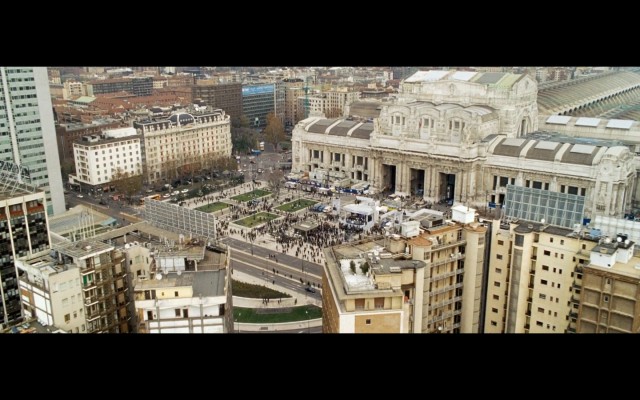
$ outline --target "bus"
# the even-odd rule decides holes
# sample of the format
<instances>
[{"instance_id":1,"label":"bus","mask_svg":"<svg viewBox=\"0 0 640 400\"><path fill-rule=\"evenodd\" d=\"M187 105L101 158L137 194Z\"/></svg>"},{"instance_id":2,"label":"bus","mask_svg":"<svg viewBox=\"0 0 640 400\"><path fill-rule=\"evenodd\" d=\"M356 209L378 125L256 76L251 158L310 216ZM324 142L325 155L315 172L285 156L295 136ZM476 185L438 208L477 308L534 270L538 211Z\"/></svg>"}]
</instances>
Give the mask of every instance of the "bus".
<instances>
[{"instance_id":1,"label":"bus","mask_svg":"<svg viewBox=\"0 0 640 400\"><path fill-rule=\"evenodd\" d=\"M156 194L149 196L140 198L139 201L139 205L144 205L145 199L158 200L159 202L162 198L160 194Z\"/></svg>"}]
</instances>

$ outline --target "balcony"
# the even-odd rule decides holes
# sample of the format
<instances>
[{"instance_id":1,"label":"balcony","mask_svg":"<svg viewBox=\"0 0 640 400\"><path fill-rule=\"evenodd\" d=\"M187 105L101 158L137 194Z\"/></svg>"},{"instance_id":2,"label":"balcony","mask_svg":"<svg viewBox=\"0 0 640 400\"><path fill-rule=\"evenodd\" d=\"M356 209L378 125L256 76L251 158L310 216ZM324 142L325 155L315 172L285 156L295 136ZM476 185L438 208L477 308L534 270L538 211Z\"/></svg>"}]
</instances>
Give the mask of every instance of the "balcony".
<instances>
[{"instance_id":1,"label":"balcony","mask_svg":"<svg viewBox=\"0 0 640 400\"><path fill-rule=\"evenodd\" d=\"M456 269L456 270L448 272L443 274L439 274L431 277L432 281L435 281L447 278L455 275L460 274L464 272L464 269Z\"/></svg>"},{"instance_id":2,"label":"balcony","mask_svg":"<svg viewBox=\"0 0 640 400\"><path fill-rule=\"evenodd\" d=\"M578 304L580 303L580 298L577 296L572 296L571 298L571 302Z\"/></svg>"},{"instance_id":3,"label":"balcony","mask_svg":"<svg viewBox=\"0 0 640 400\"><path fill-rule=\"evenodd\" d=\"M442 259L431 263L430 267L435 267L441 265L442 265L460 260L465 259L465 254L461 253L452 253L453 257L449 256Z\"/></svg>"},{"instance_id":4,"label":"balcony","mask_svg":"<svg viewBox=\"0 0 640 400\"><path fill-rule=\"evenodd\" d=\"M576 329L572 327L568 326L570 327L567 327L567 333L576 333Z\"/></svg>"},{"instance_id":5,"label":"balcony","mask_svg":"<svg viewBox=\"0 0 640 400\"><path fill-rule=\"evenodd\" d=\"M570 310L569 315L572 318L576 318L578 317L578 313L576 312L571 311Z\"/></svg>"},{"instance_id":6,"label":"balcony","mask_svg":"<svg viewBox=\"0 0 640 400\"><path fill-rule=\"evenodd\" d=\"M451 299L445 300L438 303L430 304L428 308L430 310L431 310L445 306L462 300L462 296L458 296Z\"/></svg>"},{"instance_id":7,"label":"balcony","mask_svg":"<svg viewBox=\"0 0 640 400\"><path fill-rule=\"evenodd\" d=\"M445 243L433 245L431 247L431 251L435 250L442 249L459 245L464 245L466 244L466 240L462 239L464 240L453 241Z\"/></svg>"},{"instance_id":8,"label":"balcony","mask_svg":"<svg viewBox=\"0 0 640 400\"><path fill-rule=\"evenodd\" d=\"M448 291L458 288L462 287L463 285L463 283L461 282L459 283L454 284L456 285L448 285L442 288L430 292L429 296L433 296Z\"/></svg>"},{"instance_id":9,"label":"balcony","mask_svg":"<svg viewBox=\"0 0 640 400\"><path fill-rule=\"evenodd\" d=\"M583 273L583 267L578 265L577 265L574 270L577 273Z\"/></svg>"}]
</instances>

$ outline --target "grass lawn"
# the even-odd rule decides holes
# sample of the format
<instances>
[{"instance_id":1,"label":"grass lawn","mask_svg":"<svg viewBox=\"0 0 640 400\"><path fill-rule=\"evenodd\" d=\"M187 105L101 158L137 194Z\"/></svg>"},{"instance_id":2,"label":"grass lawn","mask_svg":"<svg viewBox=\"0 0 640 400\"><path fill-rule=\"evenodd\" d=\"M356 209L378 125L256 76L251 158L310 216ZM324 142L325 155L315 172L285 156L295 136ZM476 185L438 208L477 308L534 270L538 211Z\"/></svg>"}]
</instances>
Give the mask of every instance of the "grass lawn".
<instances>
[{"instance_id":1,"label":"grass lawn","mask_svg":"<svg viewBox=\"0 0 640 400\"><path fill-rule=\"evenodd\" d=\"M214 203L209 204L196 208L196 210L197 210L209 213L215 212L229 207L231 205L230 204L222 202L216 202Z\"/></svg>"},{"instance_id":2,"label":"grass lawn","mask_svg":"<svg viewBox=\"0 0 640 400\"><path fill-rule=\"evenodd\" d=\"M234 221L236 224L247 227L252 228L258 225L260 225L275 219L279 217L278 215L265 212L261 212L242 219Z\"/></svg>"},{"instance_id":3,"label":"grass lawn","mask_svg":"<svg viewBox=\"0 0 640 400\"><path fill-rule=\"evenodd\" d=\"M279 210L287 212L294 212L308 207L314 205L318 203L318 201L314 201L306 199L301 199L286 203L276 207Z\"/></svg>"},{"instance_id":4,"label":"grass lawn","mask_svg":"<svg viewBox=\"0 0 640 400\"><path fill-rule=\"evenodd\" d=\"M281 312L276 313L274 309L270 309L271 312L263 314L259 313L260 309L256 309L233 307L234 311L234 321L245 323L277 323L301 321L305 321L322 317L322 309L319 307L311 305L307 305L303 306L283 308Z\"/></svg>"},{"instance_id":5,"label":"grass lawn","mask_svg":"<svg viewBox=\"0 0 640 400\"><path fill-rule=\"evenodd\" d=\"M262 299L267 298L271 299L286 298L291 297L289 294L277 291L267 287L260 285L251 284L234 280L232 280L232 292L234 296L249 298L258 298Z\"/></svg>"},{"instance_id":6,"label":"grass lawn","mask_svg":"<svg viewBox=\"0 0 640 400\"><path fill-rule=\"evenodd\" d=\"M265 190L260 189L256 189L250 192L231 197L231 199L238 201L244 202L257 198L263 197L268 195L272 192Z\"/></svg>"}]
</instances>

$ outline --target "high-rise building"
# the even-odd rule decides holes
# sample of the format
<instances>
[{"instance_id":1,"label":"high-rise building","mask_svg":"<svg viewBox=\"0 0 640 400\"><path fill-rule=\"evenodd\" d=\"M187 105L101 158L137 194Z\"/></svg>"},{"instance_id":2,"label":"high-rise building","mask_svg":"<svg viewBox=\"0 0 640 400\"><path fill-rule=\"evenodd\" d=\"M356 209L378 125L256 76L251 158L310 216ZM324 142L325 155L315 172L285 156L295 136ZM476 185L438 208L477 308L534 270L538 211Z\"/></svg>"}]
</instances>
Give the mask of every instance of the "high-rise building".
<instances>
[{"instance_id":1,"label":"high-rise building","mask_svg":"<svg viewBox=\"0 0 640 400\"><path fill-rule=\"evenodd\" d=\"M50 242L46 210L46 201L44 192L32 192L18 188L14 192L6 191L0 192L0 330L21 321L22 317L21 299L18 278L15 263L19 258L42 255L46 255L49 249Z\"/></svg>"},{"instance_id":2,"label":"high-rise building","mask_svg":"<svg viewBox=\"0 0 640 400\"><path fill-rule=\"evenodd\" d=\"M281 91L283 90L276 90L276 84L270 83L265 84L245 85L242 88L242 109L249 122L249 126L253 128L262 128L266 126L267 122L267 115L271 113L275 112L276 99ZM284 96L282 99L280 110L284 119ZM279 89L285 88L283 86L279 86Z\"/></svg>"},{"instance_id":3,"label":"high-rise building","mask_svg":"<svg viewBox=\"0 0 640 400\"><path fill-rule=\"evenodd\" d=\"M233 119L240 118L243 114L242 83L229 83L227 84L197 84L192 87L192 96L193 102L201 101L206 105L212 108L218 108L223 110Z\"/></svg>"},{"instance_id":4,"label":"high-rise building","mask_svg":"<svg viewBox=\"0 0 640 400\"><path fill-rule=\"evenodd\" d=\"M588 264L590 251L597 245L597 240L587 233L539 222L519 221L510 224L496 220L491 222L491 246L487 284L486 309L484 328L484 333L556 333L575 332L575 322L583 279L583 268Z\"/></svg>"},{"instance_id":5,"label":"high-rise building","mask_svg":"<svg viewBox=\"0 0 640 400\"><path fill-rule=\"evenodd\" d=\"M417 220L400 223L402 235L392 235L376 240L368 240L331 247L324 250L326 261L323 278L323 333L477 333L481 331L482 288L485 260L486 226L474 220L475 210L460 205L453 208L453 221L445 222L441 217L422 233L418 234L421 222Z\"/></svg>"},{"instance_id":6,"label":"high-rise building","mask_svg":"<svg viewBox=\"0 0 640 400\"><path fill-rule=\"evenodd\" d=\"M43 67L0 67L0 161L8 161L28 168L31 184L46 192L48 214L57 214L65 211L65 202L62 187L61 169L58 157L52 105L50 96L47 69Z\"/></svg>"},{"instance_id":7,"label":"high-rise building","mask_svg":"<svg viewBox=\"0 0 640 400\"><path fill-rule=\"evenodd\" d=\"M75 242L62 242L53 246L53 252L35 257L25 257L16 261L24 310L26 318L34 318L44 325L56 327L70 333L127 333L132 332L131 316L128 311L130 303L129 278L124 253L111 245L94 240L83 240Z\"/></svg>"},{"instance_id":8,"label":"high-rise building","mask_svg":"<svg viewBox=\"0 0 640 400\"><path fill-rule=\"evenodd\" d=\"M609 238L603 238L597 246L591 249L589 263L584 269L583 283L578 314L577 333L640 333L640 259L636 252L635 243L627 238L626 234L618 234L615 239Z\"/></svg>"}]
</instances>

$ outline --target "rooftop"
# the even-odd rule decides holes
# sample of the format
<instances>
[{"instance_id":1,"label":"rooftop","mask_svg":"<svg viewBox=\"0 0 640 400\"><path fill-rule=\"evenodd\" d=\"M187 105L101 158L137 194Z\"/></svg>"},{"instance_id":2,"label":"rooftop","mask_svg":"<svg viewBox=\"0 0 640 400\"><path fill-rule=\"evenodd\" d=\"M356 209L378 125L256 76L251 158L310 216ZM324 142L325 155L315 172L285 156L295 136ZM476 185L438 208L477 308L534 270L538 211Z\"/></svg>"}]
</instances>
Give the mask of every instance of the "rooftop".
<instances>
[{"instance_id":1,"label":"rooftop","mask_svg":"<svg viewBox=\"0 0 640 400\"><path fill-rule=\"evenodd\" d=\"M114 249L114 246L95 240L82 240L77 242L53 244L53 248L58 251L66 255L76 258L83 259Z\"/></svg>"},{"instance_id":2,"label":"rooftop","mask_svg":"<svg viewBox=\"0 0 640 400\"><path fill-rule=\"evenodd\" d=\"M226 270L220 270L218 271L202 271L192 272L186 271L179 274L175 273L163 274L161 280L155 279L140 281L136 286L136 291L162 288L191 287L193 292L193 297L211 297L224 296L225 279L226 275Z\"/></svg>"}]
</instances>

